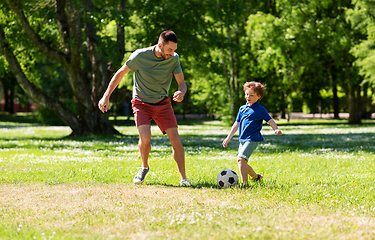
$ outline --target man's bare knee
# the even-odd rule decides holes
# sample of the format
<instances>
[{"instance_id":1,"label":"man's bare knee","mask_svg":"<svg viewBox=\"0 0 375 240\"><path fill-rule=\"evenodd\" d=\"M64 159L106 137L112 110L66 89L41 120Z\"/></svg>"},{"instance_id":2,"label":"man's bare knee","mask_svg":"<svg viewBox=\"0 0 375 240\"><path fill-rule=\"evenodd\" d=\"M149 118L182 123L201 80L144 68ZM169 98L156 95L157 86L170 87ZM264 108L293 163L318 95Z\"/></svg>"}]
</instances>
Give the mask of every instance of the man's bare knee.
<instances>
[{"instance_id":1,"label":"man's bare knee","mask_svg":"<svg viewBox=\"0 0 375 240\"><path fill-rule=\"evenodd\" d=\"M139 137L139 144L146 144L146 145L150 143L151 139L151 130L149 125L142 125L138 127Z\"/></svg>"},{"instance_id":2,"label":"man's bare knee","mask_svg":"<svg viewBox=\"0 0 375 240\"><path fill-rule=\"evenodd\" d=\"M177 128L170 128L166 130L166 132L172 145L181 145L182 147L181 139L178 132Z\"/></svg>"}]
</instances>

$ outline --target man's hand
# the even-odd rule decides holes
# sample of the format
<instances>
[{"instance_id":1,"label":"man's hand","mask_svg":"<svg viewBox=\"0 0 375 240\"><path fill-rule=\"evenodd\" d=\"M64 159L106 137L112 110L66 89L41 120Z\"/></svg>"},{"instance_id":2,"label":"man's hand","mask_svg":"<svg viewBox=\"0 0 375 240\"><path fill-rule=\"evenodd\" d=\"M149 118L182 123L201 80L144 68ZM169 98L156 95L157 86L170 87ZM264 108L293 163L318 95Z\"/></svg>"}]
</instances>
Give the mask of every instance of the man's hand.
<instances>
[{"instance_id":1,"label":"man's hand","mask_svg":"<svg viewBox=\"0 0 375 240\"><path fill-rule=\"evenodd\" d=\"M177 102L182 102L184 98L184 93L183 95L181 91L176 91L173 96L173 100Z\"/></svg>"},{"instance_id":2,"label":"man's hand","mask_svg":"<svg viewBox=\"0 0 375 240\"><path fill-rule=\"evenodd\" d=\"M108 99L104 97L99 101L98 106L98 107L103 113L106 112L107 112L109 104L109 99Z\"/></svg>"}]
</instances>

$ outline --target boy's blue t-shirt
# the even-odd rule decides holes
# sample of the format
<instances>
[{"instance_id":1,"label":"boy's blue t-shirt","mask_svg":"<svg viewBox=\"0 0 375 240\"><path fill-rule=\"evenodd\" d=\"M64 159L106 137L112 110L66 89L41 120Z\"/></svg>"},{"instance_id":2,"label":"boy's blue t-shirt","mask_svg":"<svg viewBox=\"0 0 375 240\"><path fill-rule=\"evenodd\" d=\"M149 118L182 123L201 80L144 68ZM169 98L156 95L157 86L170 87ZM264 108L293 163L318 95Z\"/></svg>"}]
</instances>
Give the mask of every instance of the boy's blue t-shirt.
<instances>
[{"instance_id":1,"label":"boy's blue t-shirt","mask_svg":"<svg viewBox=\"0 0 375 240\"><path fill-rule=\"evenodd\" d=\"M236 121L239 122L239 142L252 141L262 141L264 140L261 132L263 120L267 122L272 119L268 113L266 109L257 102L256 103L251 105L251 106L247 104L240 107L237 117Z\"/></svg>"}]
</instances>

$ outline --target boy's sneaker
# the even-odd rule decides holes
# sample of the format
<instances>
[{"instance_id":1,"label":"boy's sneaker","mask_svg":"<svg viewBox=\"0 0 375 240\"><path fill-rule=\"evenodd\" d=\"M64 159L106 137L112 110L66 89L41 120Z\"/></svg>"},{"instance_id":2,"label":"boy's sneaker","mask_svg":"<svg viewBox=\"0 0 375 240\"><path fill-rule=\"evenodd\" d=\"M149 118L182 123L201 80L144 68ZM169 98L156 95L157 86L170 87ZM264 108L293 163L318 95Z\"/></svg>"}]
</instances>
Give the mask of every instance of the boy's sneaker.
<instances>
[{"instance_id":1,"label":"boy's sneaker","mask_svg":"<svg viewBox=\"0 0 375 240\"><path fill-rule=\"evenodd\" d=\"M256 178L252 178L253 181L260 181L262 179L262 175L261 174L257 174L257 177Z\"/></svg>"},{"instance_id":2,"label":"boy's sneaker","mask_svg":"<svg viewBox=\"0 0 375 240\"><path fill-rule=\"evenodd\" d=\"M191 186L191 181L187 179L183 179L182 181L181 179L180 186L184 187Z\"/></svg>"},{"instance_id":3,"label":"boy's sneaker","mask_svg":"<svg viewBox=\"0 0 375 240\"><path fill-rule=\"evenodd\" d=\"M149 170L149 168L144 168L142 166L136 175L133 180L134 184L142 184Z\"/></svg>"}]
</instances>

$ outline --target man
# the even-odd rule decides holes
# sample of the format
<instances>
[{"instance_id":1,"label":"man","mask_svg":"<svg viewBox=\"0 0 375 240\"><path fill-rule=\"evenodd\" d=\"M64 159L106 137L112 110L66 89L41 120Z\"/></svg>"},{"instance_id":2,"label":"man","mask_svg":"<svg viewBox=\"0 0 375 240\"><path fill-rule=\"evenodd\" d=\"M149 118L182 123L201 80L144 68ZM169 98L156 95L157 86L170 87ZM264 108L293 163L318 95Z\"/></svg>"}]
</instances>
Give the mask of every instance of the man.
<instances>
[{"instance_id":1,"label":"man","mask_svg":"<svg viewBox=\"0 0 375 240\"><path fill-rule=\"evenodd\" d=\"M107 89L102 98L97 105L102 112L108 111L109 99L111 94L121 81L125 74L132 70L134 71L133 80L134 80L132 106L134 114L136 126L139 133L139 141L138 145L142 163L142 167L134 178L134 184L142 184L149 170L148 159L151 148L150 142L151 138L151 130L150 126L152 118L163 133L168 135L173 149L173 156L177 164L181 179L180 186L190 186L190 181L186 179L185 168L185 152L177 128L177 123L168 93L174 75L178 85L178 89L173 96L173 100L177 102L182 102L187 89L179 59L179 55L175 52L177 48L177 35L172 31L164 31L160 35L157 45L146 48L136 50L116 73L111 80Z\"/></svg>"}]
</instances>

